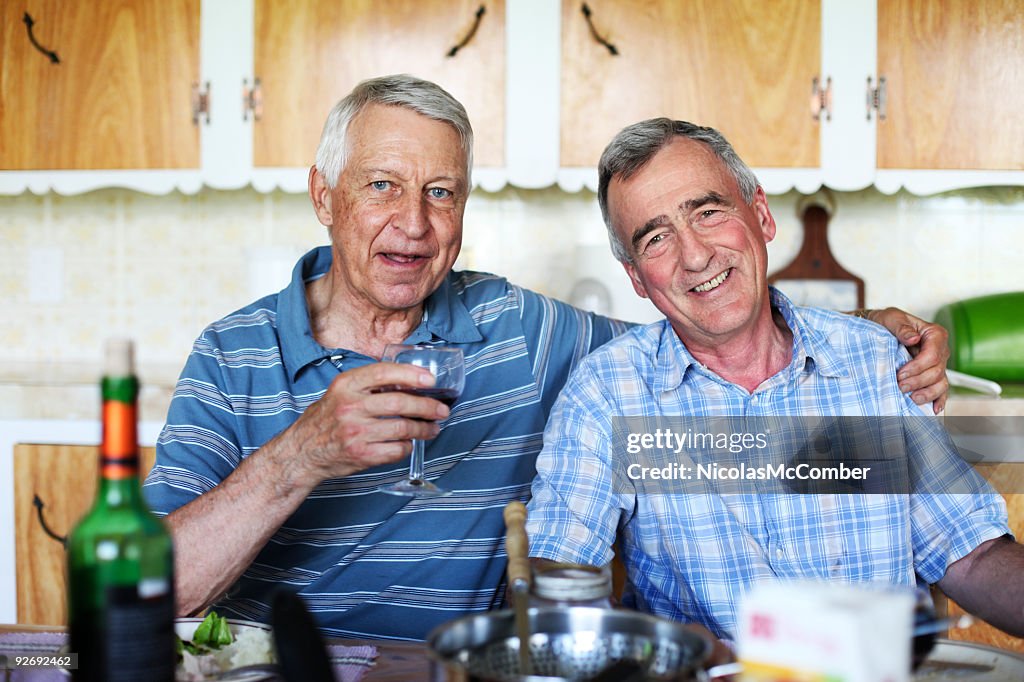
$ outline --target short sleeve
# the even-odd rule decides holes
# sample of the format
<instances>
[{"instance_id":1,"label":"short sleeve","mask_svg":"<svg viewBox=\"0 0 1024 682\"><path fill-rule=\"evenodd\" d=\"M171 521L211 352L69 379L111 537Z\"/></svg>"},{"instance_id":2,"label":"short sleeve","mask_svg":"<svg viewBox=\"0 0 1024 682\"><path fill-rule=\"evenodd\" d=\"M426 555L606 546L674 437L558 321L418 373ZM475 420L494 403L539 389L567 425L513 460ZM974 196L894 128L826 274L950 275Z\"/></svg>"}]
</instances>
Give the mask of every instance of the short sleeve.
<instances>
[{"instance_id":1,"label":"short sleeve","mask_svg":"<svg viewBox=\"0 0 1024 682\"><path fill-rule=\"evenodd\" d=\"M224 388L224 380L216 359L217 353L205 336L201 336L196 342L176 385L169 407L167 419L156 444L156 461L143 486L143 494L156 515L166 515L215 487L241 463L242 453L234 434L236 423L231 397Z\"/></svg>"}]
</instances>

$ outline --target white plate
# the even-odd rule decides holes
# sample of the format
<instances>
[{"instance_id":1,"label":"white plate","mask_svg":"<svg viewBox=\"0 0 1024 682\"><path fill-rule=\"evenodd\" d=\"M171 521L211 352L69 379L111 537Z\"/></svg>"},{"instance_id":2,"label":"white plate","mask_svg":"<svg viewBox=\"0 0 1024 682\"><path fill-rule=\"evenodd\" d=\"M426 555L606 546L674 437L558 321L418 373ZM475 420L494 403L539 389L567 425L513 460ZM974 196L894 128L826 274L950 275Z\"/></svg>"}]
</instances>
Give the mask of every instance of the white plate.
<instances>
[{"instance_id":1,"label":"white plate","mask_svg":"<svg viewBox=\"0 0 1024 682\"><path fill-rule=\"evenodd\" d=\"M205 619L201 618L179 618L175 620L175 633L183 640L190 641L199 625ZM252 621L233 619L227 619L232 634L236 637L243 631L249 629L261 630L267 632L271 632L271 627L267 624Z\"/></svg>"},{"instance_id":2,"label":"white plate","mask_svg":"<svg viewBox=\"0 0 1024 682\"><path fill-rule=\"evenodd\" d=\"M262 623L250 621L234 619L226 619L233 636L237 639L239 635L246 631L262 631L268 633L272 630L270 625ZM204 618L179 618L175 620L175 633L183 640L190 641L193 637L196 629L203 622ZM209 676L204 679L214 679Z\"/></svg>"},{"instance_id":3,"label":"white plate","mask_svg":"<svg viewBox=\"0 0 1024 682\"><path fill-rule=\"evenodd\" d=\"M1005 682L1013 680L1024 680L1024 657L1017 653L973 643L940 639L913 678L914 682L943 682L953 680L975 682Z\"/></svg>"}]
</instances>

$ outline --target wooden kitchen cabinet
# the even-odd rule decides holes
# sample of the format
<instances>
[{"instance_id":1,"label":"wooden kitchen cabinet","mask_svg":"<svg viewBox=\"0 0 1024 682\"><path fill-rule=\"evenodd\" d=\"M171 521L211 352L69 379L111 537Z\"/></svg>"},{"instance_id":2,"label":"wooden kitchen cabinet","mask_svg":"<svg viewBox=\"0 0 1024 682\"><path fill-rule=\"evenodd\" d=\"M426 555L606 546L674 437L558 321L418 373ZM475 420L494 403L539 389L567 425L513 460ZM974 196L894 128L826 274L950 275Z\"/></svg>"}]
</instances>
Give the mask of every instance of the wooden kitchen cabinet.
<instances>
[{"instance_id":1,"label":"wooden kitchen cabinet","mask_svg":"<svg viewBox=\"0 0 1024 682\"><path fill-rule=\"evenodd\" d=\"M878 121L877 166L887 169L1024 170L1024 48L1024 7L1019 0L878 0L878 78L885 78L886 115Z\"/></svg>"},{"instance_id":2,"label":"wooden kitchen cabinet","mask_svg":"<svg viewBox=\"0 0 1024 682\"><path fill-rule=\"evenodd\" d=\"M327 109L360 78L404 70L439 82L465 103L476 132L474 182L488 192L510 185L527 188L597 189L596 161L602 148L620 127L645 117L665 114L719 127L752 166L768 193L860 190L872 186L887 194L905 189L918 195L985 185L1024 185L1023 70L1020 66L1024 28L1017 0L790 0L767 4L744 0L587 0L595 33L617 47L617 57L594 39L579 2L543 0L393 0L375 5L367 0L185 0L169 3L117 0L102 5L101 17L136 3L165 12L199 11L199 82L210 83L210 118L190 133L199 138L199 157L155 170L0 170L0 194L57 192L71 194L117 185L156 194L251 186L258 191L306 192L308 171ZM14 143L33 158L56 152L79 159L92 147L116 151L143 135L141 118L107 125L124 98L134 107L142 96L94 97L70 139L63 132L60 145L14 133L7 93L31 49L33 68L45 73L42 54L29 47L19 10L4 2L0 71L0 159L6 159ZM98 56L125 70L116 56L134 44L143 60L153 52L145 38L120 41L88 41ZM161 66L114 72L121 90L145 73L147 83L167 82L161 71L195 58L170 58ZM812 78L831 88L831 106L817 122L811 117ZM867 110L868 80L875 84L886 77L886 118ZM243 107L242 92L259 77L262 109L258 122ZM168 133L158 136L174 154L194 154L194 144ZM161 105L148 107L145 115L162 115L180 104L160 85ZM442 56L471 31L481 5L485 11L472 38L454 59ZM108 62L86 74L79 89L101 87ZM57 6L69 17L81 3L29 0L29 8ZM190 27L165 31L190 44L195 31ZM41 44L51 39L36 16Z\"/></svg>"},{"instance_id":3,"label":"wooden kitchen cabinet","mask_svg":"<svg viewBox=\"0 0 1024 682\"><path fill-rule=\"evenodd\" d=\"M96 494L98 475L98 446L39 444L17 444L14 448L14 485L17 604L17 622L21 624L66 625L66 556L64 545L48 533L46 529L59 536L66 536L91 505ZM142 477L152 468L155 455L154 447L142 447L140 451ZM34 501L37 497L44 505L39 511ZM46 526L40 520L40 514Z\"/></svg>"},{"instance_id":4,"label":"wooden kitchen cabinet","mask_svg":"<svg viewBox=\"0 0 1024 682\"><path fill-rule=\"evenodd\" d=\"M720 129L750 166L794 168L820 166L819 124L812 116L808 102L814 80L821 76L821 9L819 0L781 0L768 6L758 0L646 0L640 3L633 0L562 0L561 166L595 167L605 144L625 125L656 116L686 120Z\"/></svg>"},{"instance_id":5,"label":"wooden kitchen cabinet","mask_svg":"<svg viewBox=\"0 0 1024 682\"><path fill-rule=\"evenodd\" d=\"M253 158L255 167L309 167L313 162L323 123L330 108L362 79L394 73L407 73L437 82L465 105L476 134L474 157L475 166L502 166L505 161L505 0L392 0L382 3L371 0L328 2L321 0L255 0L254 72L260 83L262 111L253 128Z\"/></svg>"},{"instance_id":6,"label":"wooden kitchen cabinet","mask_svg":"<svg viewBox=\"0 0 1024 682\"><path fill-rule=\"evenodd\" d=\"M101 2L70 2L58 0L29 0L0 4L0 170L133 169L170 169L199 168L199 130L192 120L192 85L199 80L200 0L105 0Z\"/></svg>"}]
</instances>

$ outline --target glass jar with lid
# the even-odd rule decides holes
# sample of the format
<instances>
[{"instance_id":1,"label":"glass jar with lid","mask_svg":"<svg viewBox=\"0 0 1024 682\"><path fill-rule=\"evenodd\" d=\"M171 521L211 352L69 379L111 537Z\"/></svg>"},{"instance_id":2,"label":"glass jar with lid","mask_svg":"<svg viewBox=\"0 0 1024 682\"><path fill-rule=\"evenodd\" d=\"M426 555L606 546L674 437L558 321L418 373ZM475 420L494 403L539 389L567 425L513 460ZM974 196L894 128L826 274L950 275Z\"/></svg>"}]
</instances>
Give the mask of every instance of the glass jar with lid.
<instances>
[{"instance_id":1,"label":"glass jar with lid","mask_svg":"<svg viewBox=\"0 0 1024 682\"><path fill-rule=\"evenodd\" d=\"M595 566L554 562L534 567L532 586L531 606L583 606L612 608L612 574L609 566Z\"/></svg>"}]
</instances>

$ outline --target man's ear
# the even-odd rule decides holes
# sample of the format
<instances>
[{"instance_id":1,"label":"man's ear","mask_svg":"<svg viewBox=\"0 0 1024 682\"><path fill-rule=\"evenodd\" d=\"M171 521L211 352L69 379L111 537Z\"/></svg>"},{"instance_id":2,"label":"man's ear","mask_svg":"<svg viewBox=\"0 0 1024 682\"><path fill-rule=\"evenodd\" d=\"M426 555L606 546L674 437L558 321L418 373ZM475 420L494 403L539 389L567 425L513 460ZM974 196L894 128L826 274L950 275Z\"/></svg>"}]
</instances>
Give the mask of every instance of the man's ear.
<instances>
[{"instance_id":1,"label":"man's ear","mask_svg":"<svg viewBox=\"0 0 1024 682\"><path fill-rule=\"evenodd\" d=\"M325 226L331 226L333 222L332 213L332 200L331 191L324 178L314 164L310 169L308 183L308 192L315 212L319 221Z\"/></svg>"},{"instance_id":2,"label":"man's ear","mask_svg":"<svg viewBox=\"0 0 1024 682\"><path fill-rule=\"evenodd\" d=\"M758 217L760 229L765 243L772 242L776 233L777 226L769 208L766 196L762 187L758 186L754 198L754 208Z\"/></svg>"},{"instance_id":3,"label":"man's ear","mask_svg":"<svg viewBox=\"0 0 1024 682\"><path fill-rule=\"evenodd\" d=\"M632 263L623 262L622 264L626 272L629 276L635 292L642 298L649 298L645 287L639 278L638 274L635 267Z\"/></svg>"}]
</instances>

